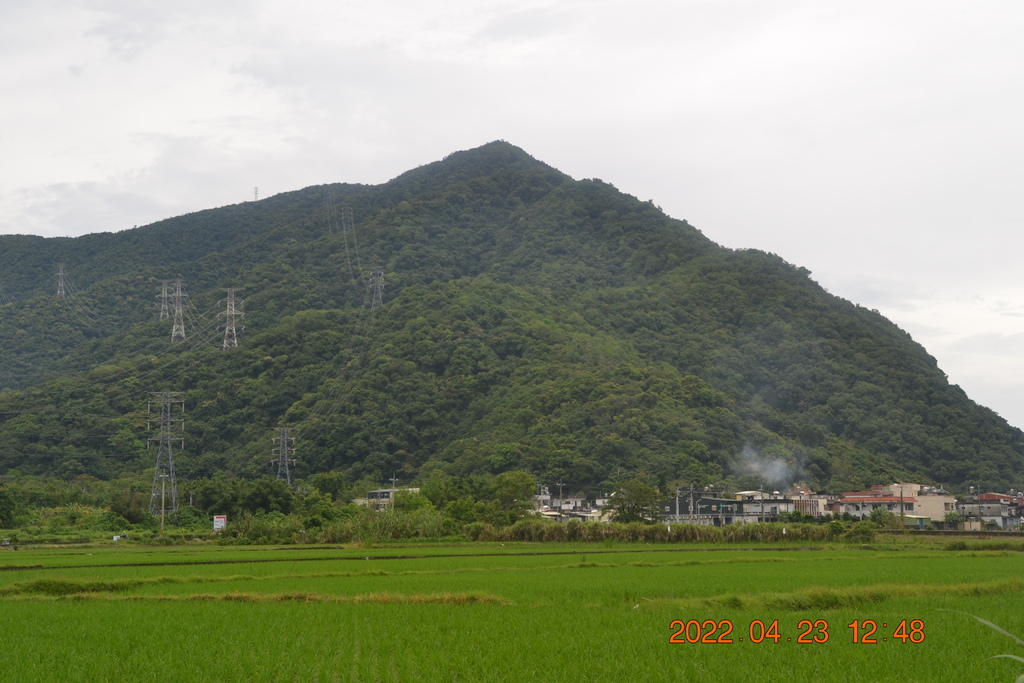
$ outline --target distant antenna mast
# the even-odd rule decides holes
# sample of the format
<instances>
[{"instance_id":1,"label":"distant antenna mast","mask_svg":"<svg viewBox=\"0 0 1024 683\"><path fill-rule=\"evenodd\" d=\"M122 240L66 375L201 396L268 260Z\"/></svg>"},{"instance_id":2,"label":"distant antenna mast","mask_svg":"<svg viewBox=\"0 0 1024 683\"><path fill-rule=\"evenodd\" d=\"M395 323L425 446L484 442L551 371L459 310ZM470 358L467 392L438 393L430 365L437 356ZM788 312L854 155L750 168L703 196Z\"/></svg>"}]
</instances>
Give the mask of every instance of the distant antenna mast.
<instances>
[{"instance_id":1,"label":"distant antenna mast","mask_svg":"<svg viewBox=\"0 0 1024 683\"><path fill-rule=\"evenodd\" d=\"M289 485L291 484L289 463L294 464L295 460L289 457L295 450L293 446L295 439L290 436L290 427L279 427L279 436L274 438L276 446L275 451L278 457L275 462L278 466L277 479L284 479Z\"/></svg>"},{"instance_id":2,"label":"distant antenna mast","mask_svg":"<svg viewBox=\"0 0 1024 683\"><path fill-rule=\"evenodd\" d=\"M254 201L258 201L259 197L259 189L258 187L254 187L254 191L253 196Z\"/></svg>"},{"instance_id":3,"label":"distant antenna mast","mask_svg":"<svg viewBox=\"0 0 1024 683\"><path fill-rule=\"evenodd\" d=\"M179 406L179 413L184 411L184 402L179 399L181 392L154 392L153 395L159 398L160 408L160 427L159 436L148 441L158 441L158 450L151 497L150 513L155 516L159 514L162 520L167 513L175 515L178 509L177 493L173 454L175 447L183 448L184 438L175 434L184 434L184 419L174 417L174 406ZM149 407L151 411L154 401L150 401Z\"/></svg>"},{"instance_id":4,"label":"distant antenna mast","mask_svg":"<svg viewBox=\"0 0 1024 683\"><path fill-rule=\"evenodd\" d=\"M57 287L57 298L64 299L66 296L66 282L65 267L64 263L59 263L57 275L58 280Z\"/></svg>"},{"instance_id":5,"label":"distant antenna mast","mask_svg":"<svg viewBox=\"0 0 1024 683\"><path fill-rule=\"evenodd\" d=\"M157 297L161 300L160 320L165 320L169 318L169 291L168 284L172 281L168 280L161 280L161 294Z\"/></svg>"},{"instance_id":6,"label":"distant antenna mast","mask_svg":"<svg viewBox=\"0 0 1024 683\"><path fill-rule=\"evenodd\" d=\"M235 292L238 291L234 288L225 289L227 293L226 310L221 314L225 316L224 335L222 350L229 350L238 346L237 337L239 329L236 324L237 320L244 316L238 309L245 300L236 299ZM242 326L241 330L245 330Z\"/></svg>"},{"instance_id":7,"label":"distant antenna mast","mask_svg":"<svg viewBox=\"0 0 1024 683\"><path fill-rule=\"evenodd\" d=\"M171 342L174 343L185 341L186 337L184 321L184 307L187 296L183 291L183 280L179 277L173 280L174 289L172 297L173 313L173 318Z\"/></svg>"}]
</instances>

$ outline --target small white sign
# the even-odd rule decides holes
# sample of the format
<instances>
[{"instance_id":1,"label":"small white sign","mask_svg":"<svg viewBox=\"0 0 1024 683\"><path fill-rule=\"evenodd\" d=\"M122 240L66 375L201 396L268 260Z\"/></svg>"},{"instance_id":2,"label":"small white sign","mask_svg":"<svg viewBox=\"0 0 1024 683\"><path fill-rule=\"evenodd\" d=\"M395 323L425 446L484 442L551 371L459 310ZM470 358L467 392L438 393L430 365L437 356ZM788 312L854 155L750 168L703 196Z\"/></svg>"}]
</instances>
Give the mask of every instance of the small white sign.
<instances>
[{"instance_id":1,"label":"small white sign","mask_svg":"<svg viewBox=\"0 0 1024 683\"><path fill-rule=\"evenodd\" d=\"M218 516L213 516L213 527L214 531L224 530L227 522L227 516L223 515Z\"/></svg>"}]
</instances>

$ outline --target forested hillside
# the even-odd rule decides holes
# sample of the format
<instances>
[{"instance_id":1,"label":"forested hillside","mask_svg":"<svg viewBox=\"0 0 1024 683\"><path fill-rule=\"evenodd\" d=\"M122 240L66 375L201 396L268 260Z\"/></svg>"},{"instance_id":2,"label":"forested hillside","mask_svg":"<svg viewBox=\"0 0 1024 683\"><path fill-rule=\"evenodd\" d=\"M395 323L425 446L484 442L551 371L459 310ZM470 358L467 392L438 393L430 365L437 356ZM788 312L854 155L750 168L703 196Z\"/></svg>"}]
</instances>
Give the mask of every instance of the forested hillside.
<instances>
[{"instance_id":1,"label":"forested hillside","mask_svg":"<svg viewBox=\"0 0 1024 683\"><path fill-rule=\"evenodd\" d=\"M506 143L497 141L409 172L382 186L325 185L167 220L120 233L56 239L0 235L0 283L9 302L0 306L0 474L117 477L152 469L154 454L145 449L151 392L184 392L185 446L176 463L181 478L266 475L275 429L288 425L297 438L295 472L300 478L332 470L347 479L421 481L433 472L469 477L525 468L547 484L561 479L578 491L599 491L626 477L643 476L662 486L677 481L738 486L781 486L795 480L835 491L902 477L951 487L1024 488L1024 434L952 386L925 350L884 317L823 291L804 270L768 253L722 249L691 226L598 180L574 180ZM190 294L185 342L171 343L171 320L159 320L161 281L181 276ZM246 314L238 348L221 351L225 288L237 288ZM366 306L368 273L375 264L384 274L383 306ZM70 289L64 298L56 297L56 265L63 262ZM355 223L350 232L339 218L347 207Z\"/></svg>"}]
</instances>

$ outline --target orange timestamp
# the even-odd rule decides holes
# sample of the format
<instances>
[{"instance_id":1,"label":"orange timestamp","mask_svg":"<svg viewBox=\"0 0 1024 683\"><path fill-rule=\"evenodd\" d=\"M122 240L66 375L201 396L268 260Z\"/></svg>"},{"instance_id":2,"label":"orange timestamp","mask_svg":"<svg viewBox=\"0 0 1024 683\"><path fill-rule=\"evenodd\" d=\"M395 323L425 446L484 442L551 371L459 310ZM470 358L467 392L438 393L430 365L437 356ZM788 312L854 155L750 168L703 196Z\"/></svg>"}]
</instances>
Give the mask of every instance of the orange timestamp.
<instances>
[{"instance_id":1,"label":"orange timestamp","mask_svg":"<svg viewBox=\"0 0 1024 683\"><path fill-rule=\"evenodd\" d=\"M729 619L717 620L677 619L671 621L669 626L673 631L669 638L669 644L730 644L744 641L758 644L767 641L778 643L783 641L801 644L819 644L830 642L829 623L821 619L815 620L805 619L798 621L795 631L784 634L780 628L778 619L767 621L756 619L749 622L746 629L737 631L736 625ZM845 626L852 630L852 642L856 644L875 644L891 640L921 644L925 639L925 624L919 619L894 621L891 630L888 622L879 623L874 619L856 620Z\"/></svg>"}]
</instances>

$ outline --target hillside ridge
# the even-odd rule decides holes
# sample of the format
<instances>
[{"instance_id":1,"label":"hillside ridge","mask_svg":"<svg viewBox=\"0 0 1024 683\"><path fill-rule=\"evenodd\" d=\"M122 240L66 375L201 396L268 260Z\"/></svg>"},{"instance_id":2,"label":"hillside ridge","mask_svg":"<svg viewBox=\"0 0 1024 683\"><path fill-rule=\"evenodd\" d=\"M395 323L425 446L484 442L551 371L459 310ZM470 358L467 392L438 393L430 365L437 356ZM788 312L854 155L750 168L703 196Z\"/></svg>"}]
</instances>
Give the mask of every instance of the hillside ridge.
<instances>
[{"instance_id":1,"label":"hillside ridge","mask_svg":"<svg viewBox=\"0 0 1024 683\"><path fill-rule=\"evenodd\" d=\"M692 226L597 179L575 180L506 142L496 141L405 172L382 185L329 184L173 218L129 231L71 238L0 237L0 273L16 300L0 307L0 474L127 476L153 466L144 450L149 391L184 392L190 434L178 469L186 477L264 474L267 446L279 425L290 425L301 440L298 476L333 470L350 479L423 478L435 473L477 477L523 468L544 480L570 478L582 491L606 489L625 472L665 485L682 481L750 487L783 485L765 478L770 471L819 487L855 489L882 477L958 486L1024 489L1024 435L948 381L926 350L884 317L824 291L804 269L767 252L722 248ZM158 319L160 281L182 275L189 297L187 343L171 344L170 321ZM244 330L237 349L222 350L226 288L236 288L244 302ZM63 259L76 289L63 300L42 286L14 288L7 273L53 281L53 259ZM375 310L365 306L370 267L383 273L384 304ZM344 230L332 216L341 206L352 212L353 230Z\"/></svg>"}]
</instances>

